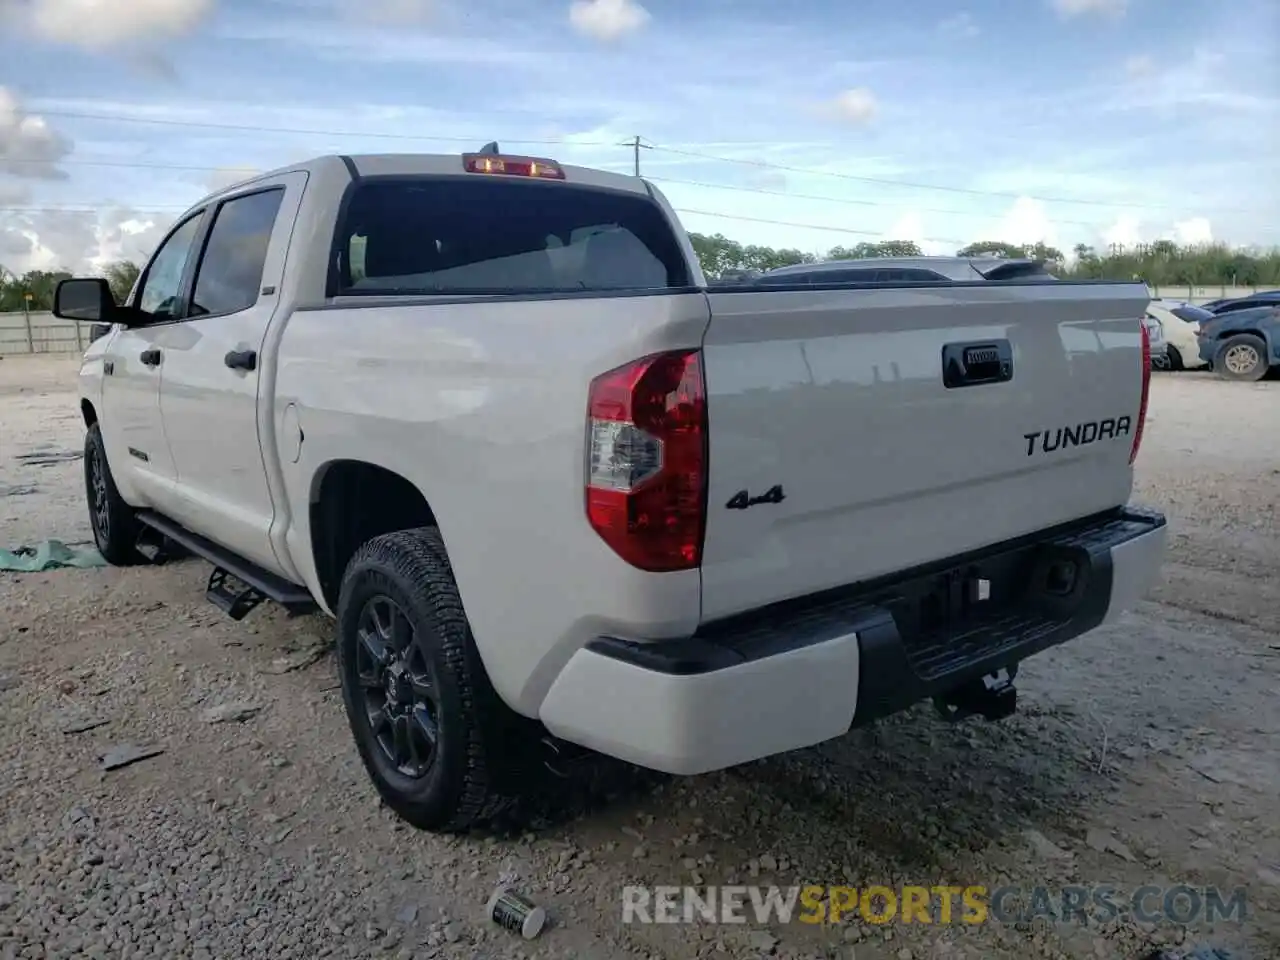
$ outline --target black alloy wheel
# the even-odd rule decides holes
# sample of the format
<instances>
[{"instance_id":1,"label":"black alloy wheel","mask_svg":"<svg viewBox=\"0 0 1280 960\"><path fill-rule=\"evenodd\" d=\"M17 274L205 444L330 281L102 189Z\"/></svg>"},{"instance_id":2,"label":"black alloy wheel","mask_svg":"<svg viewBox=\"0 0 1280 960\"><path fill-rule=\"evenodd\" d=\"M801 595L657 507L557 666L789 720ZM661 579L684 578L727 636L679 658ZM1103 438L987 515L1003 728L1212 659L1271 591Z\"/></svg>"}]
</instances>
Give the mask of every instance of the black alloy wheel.
<instances>
[{"instance_id":1,"label":"black alloy wheel","mask_svg":"<svg viewBox=\"0 0 1280 960\"><path fill-rule=\"evenodd\" d=\"M373 735L385 761L400 775L412 779L421 779L429 774L436 759L440 732L439 719L441 713L438 686L430 658L410 621L398 604L388 596L376 594L366 601L360 613L357 630L356 667L363 709Z\"/></svg>"}]
</instances>

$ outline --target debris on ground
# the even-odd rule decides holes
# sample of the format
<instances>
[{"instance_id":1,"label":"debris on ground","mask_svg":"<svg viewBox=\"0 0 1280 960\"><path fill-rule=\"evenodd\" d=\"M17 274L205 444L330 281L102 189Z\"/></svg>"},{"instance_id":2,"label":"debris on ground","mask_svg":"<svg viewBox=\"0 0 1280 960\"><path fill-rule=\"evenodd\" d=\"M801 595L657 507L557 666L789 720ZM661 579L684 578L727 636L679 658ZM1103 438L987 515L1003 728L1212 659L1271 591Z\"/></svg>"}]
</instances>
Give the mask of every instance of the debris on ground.
<instances>
[{"instance_id":1,"label":"debris on ground","mask_svg":"<svg viewBox=\"0 0 1280 960\"><path fill-rule=\"evenodd\" d=\"M204 710L201 715L204 722L212 724L231 722L242 722L258 714L263 709L263 705L247 701L235 701L218 705Z\"/></svg>"},{"instance_id":2,"label":"debris on ground","mask_svg":"<svg viewBox=\"0 0 1280 960\"><path fill-rule=\"evenodd\" d=\"M96 548L89 546L73 547L59 540L49 539L34 545L20 546L12 550L0 549L0 571L31 573L61 568L90 568L106 566L106 562Z\"/></svg>"},{"instance_id":3,"label":"debris on ground","mask_svg":"<svg viewBox=\"0 0 1280 960\"><path fill-rule=\"evenodd\" d=\"M303 669L317 662L325 656L331 649L331 644L319 638L310 638L310 642L296 650L274 659L266 666L262 668L265 673L279 675Z\"/></svg>"},{"instance_id":4,"label":"debris on ground","mask_svg":"<svg viewBox=\"0 0 1280 960\"><path fill-rule=\"evenodd\" d=\"M1106 831L1096 828L1089 828L1086 833L1086 844L1092 849L1099 852L1109 852L1125 860L1133 862L1137 859L1127 846Z\"/></svg>"},{"instance_id":5,"label":"debris on ground","mask_svg":"<svg viewBox=\"0 0 1280 960\"><path fill-rule=\"evenodd\" d=\"M486 914L493 922L507 930L519 934L526 940L535 939L541 932L546 922L545 910L509 886L500 886L493 893L486 907Z\"/></svg>"},{"instance_id":6,"label":"debris on ground","mask_svg":"<svg viewBox=\"0 0 1280 960\"><path fill-rule=\"evenodd\" d=\"M24 465L45 467L77 461L83 459L83 451L77 450L64 450L60 451L36 451L19 455L15 458Z\"/></svg>"},{"instance_id":7,"label":"debris on ground","mask_svg":"<svg viewBox=\"0 0 1280 960\"><path fill-rule=\"evenodd\" d=\"M107 771L118 769L161 754L164 752L163 748L153 747L142 747L131 744L121 744L112 748L100 757L102 768Z\"/></svg>"},{"instance_id":8,"label":"debris on ground","mask_svg":"<svg viewBox=\"0 0 1280 960\"><path fill-rule=\"evenodd\" d=\"M74 735L84 733L101 727L110 723L110 719L98 717L93 717L85 719L72 721L68 723L61 728L61 732L65 735Z\"/></svg>"}]
</instances>

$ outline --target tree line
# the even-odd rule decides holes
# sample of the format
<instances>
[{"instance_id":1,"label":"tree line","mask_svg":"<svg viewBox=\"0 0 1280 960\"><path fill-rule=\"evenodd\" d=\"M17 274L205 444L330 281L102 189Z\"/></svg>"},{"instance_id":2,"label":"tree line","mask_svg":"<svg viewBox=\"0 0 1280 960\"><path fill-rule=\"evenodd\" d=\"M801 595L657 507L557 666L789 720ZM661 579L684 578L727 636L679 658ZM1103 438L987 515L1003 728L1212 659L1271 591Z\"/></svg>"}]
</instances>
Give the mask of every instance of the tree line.
<instances>
[{"instance_id":1,"label":"tree line","mask_svg":"<svg viewBox=\"0 0 1280 960\"><path fill-rule=\"evenodd\" d=\"M1081 243L1073 249L1074 259L1069 262L1061 250L1041 243L1019 244L1002 241L984 241L972 243L955 252L959 256L988 256L1045 260L1056 275L1064 278L1085 279L1140 280L1152 285L1243 286L1280 285L1280 247L1267 250L1229 247L1223 244L1183 245L1164 240L1133 246L1112 245L1102 249ZM859 243L851 247L837 246L820 255L793 248L775 248L759 245L744 245L719 234L709 236L695 233L689 237L707 275L716 279L744 271L763 271L787 265L834 260L913 256L923 255L916 242L895 240Z\"/></svg>"},{"instance_id":2,"label":"tree line","mask_svg":"<svg viewBox=\"0 0 1280 960\"><path fill-rule=\"evenodd\" d=\"M72 276L69 272L61 270L55 271L33 270L19 275L0 265L0 312L47 311L52 309L54 292L59 282ZM129 293L140 271L139 265L127 260L122 260L109 264L101 273L107 280L117 301L122 303Z\"/></svg>"},{"instance_id":3,"label":"tree line","mask_svg":"<svg viewBox=\"0 0 1280 960\"><path fill-rule=\"evenodd\" d=\"M1141 280L1151 285L1244 286L1280 285L1280 247L1267 250L1229 247L1221 244L1181 245L1164 240L1130 247L1115 245L1101 249L1081 243L1073 249L1074 257L1069 263L1062 251L1042 243L1027 245L998 241L975 242L955 252L960 256L991 256L1045 260L1059 277L1078 279ZM742 271L763 271L782 266L826 260L913 256L923 255L914 241L893 240L834 247L821 255L801 250L740 243L721 235L690 234L691 242L705 272L709 278L721 278ZM54 290L60 280L71 276L65 271L31 270L19 276L0 265L0 312L47 311L52 307ZM139 274L139 265L123 259L107 266L103 271L118 301L123 302Z\"/></svg>"}]
</instances>

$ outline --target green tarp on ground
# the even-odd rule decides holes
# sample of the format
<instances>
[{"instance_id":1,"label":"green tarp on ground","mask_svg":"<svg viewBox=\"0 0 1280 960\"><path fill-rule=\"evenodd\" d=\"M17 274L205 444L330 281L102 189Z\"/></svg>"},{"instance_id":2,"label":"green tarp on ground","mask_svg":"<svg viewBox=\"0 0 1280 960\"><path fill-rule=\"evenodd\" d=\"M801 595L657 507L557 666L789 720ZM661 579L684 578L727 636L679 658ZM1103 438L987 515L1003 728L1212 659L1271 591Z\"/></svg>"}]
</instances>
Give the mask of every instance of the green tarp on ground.
<instances>
[{"instance_id":1,"label":"green tarp on ground","mask_svg":"<svg viewBox=\"0 0 1280 960\"><path fill-rule=\"evenodd\" d=\"M90 545L73 547L57 540L45 540L33 546L23 546L11 551L0 548L0 571L37 572L61 568L88 568L105 566L106 562L96 548Z\"/></svg>"}]
</instances>

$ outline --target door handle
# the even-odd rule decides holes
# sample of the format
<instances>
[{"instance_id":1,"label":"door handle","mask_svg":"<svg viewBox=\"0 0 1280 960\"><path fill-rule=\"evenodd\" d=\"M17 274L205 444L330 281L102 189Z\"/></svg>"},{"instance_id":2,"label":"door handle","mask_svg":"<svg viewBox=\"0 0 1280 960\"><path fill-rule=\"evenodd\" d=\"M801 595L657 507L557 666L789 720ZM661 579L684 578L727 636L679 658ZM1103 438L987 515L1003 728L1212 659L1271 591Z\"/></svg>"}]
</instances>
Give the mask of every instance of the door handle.
<instances>
[{"instance_id":1,"label":"door handle","mask_svg":"<svg viewBox=\"0 0 1280 960\"><path fill-rule=\"evenodd\" d=\"M1010 342L1006 338L1001 340L945 344L942 351L943 378L945 387L952 388L1007 382L1013 377L1013 354Z\"/></svg>"},{"instance_id":2,"label":"door handle","mask_svg":"<svg viewBox=\"0 0 1280 960\"><path fill-rule=\"evenodd\" d=\"M140 353L140 359L143 364L150 367L154 367L159 365L161 361L161 351L157 348L151 348Z\"/></svg>"},{"instance_id":3,"label":"door handle","mask_svg":"<svg viewBox=\"0 0 1280 960\"><path fill-rule=\"evenodd\" d=\"M229 368L234 369L240 369L248 371L253 371L256 367L256 351L251 350L239 351L228 351L224 358L225 365Z\"/></svg>"}]
</instances>

